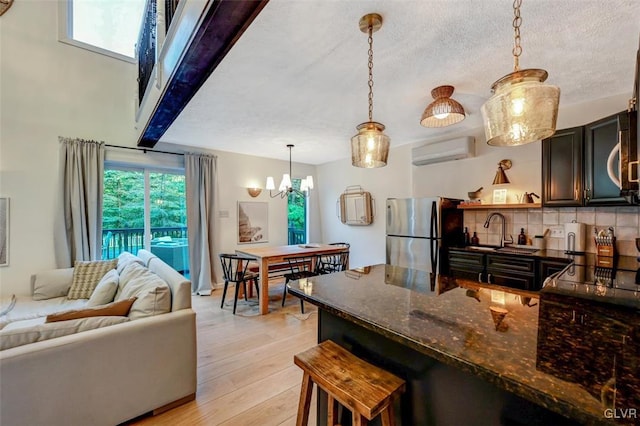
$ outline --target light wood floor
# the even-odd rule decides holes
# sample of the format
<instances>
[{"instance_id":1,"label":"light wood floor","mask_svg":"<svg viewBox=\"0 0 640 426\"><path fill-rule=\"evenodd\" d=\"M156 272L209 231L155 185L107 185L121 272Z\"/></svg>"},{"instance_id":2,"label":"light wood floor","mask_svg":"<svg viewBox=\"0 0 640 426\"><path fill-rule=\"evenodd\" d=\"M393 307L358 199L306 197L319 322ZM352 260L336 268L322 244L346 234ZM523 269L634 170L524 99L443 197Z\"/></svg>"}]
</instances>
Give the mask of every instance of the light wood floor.
<instances>
[{"instance_id":1,"label":"light wood floor","mask_svg":"<svg viewBox=\"0 0 640 426\"><path fill-rule=\"evenodd\" d=\"M249 313L249 306L238 306L238 314L234 316L231 307L220 308L222 290L216 289L211 297L193 296L193 309L197 312L198 382L196 400L154 417L144 417L128 423L132 425L253 425L265 426L274 425L295 425L302 372L293 362L293 355L317 344L317 312L313 306L305 303L305 313L312 312L305 321L300 313L299 299L289 295L284 309L280 308L282 283L270 287L271 312L264 316L243 316L241 312ZM309 424L315 424L315 401L311 411ZM225 302L233 300L233 289L230 288Z\"/></svg>"}]
</instances>

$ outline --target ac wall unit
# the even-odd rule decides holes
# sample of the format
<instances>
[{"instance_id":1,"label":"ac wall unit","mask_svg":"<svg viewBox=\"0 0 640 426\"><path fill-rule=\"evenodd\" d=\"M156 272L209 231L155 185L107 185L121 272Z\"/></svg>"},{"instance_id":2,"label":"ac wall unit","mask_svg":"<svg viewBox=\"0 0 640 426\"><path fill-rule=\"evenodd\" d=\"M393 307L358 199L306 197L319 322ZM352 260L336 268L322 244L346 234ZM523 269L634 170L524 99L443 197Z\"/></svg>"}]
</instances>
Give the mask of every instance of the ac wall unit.
<instances>
[{"instance_id":1,"label":"ac wall unit","mask_svg":"<svg viewBox=\"0 0 640 426\"><path fill-rule=\"evenodd\" d=\"M467 158L474 157L475 153L474 137L462 137L438 142L432 143L418 147L412 149L412 164L418 166Z\"/></svg>"}]
</instances>

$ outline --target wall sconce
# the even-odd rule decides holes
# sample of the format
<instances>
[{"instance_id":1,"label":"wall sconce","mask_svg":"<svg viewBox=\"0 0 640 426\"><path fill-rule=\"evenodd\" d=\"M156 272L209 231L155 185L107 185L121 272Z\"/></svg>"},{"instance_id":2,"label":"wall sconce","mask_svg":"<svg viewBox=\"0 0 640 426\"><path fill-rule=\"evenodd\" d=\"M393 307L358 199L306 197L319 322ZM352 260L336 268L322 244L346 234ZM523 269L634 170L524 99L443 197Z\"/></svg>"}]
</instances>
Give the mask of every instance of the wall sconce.
<instances>
[{"instance_id":1,"label":"wall sconce","mask_svg":"<svg viewBox=\"0 0 640 426\"><path fill-rule=\"evenodd\" d=\"M262 191L262 189L260 188L246 188L249 195L253 198L254 198L260 195Z\"/></svg>"},{"instance_id":2,"label":"wall sconce","mask_svg":"<svg viewBox=\"0 0 640 426\"><path fill-rule=\"evenodd\" d=\"M509 184L510 182L504 171L511 168L512 164L511 160L503 159L498 164L498 169L496 173L495 177L493 181L493 185L504 184Z\"/></svg>"}]
</instances>

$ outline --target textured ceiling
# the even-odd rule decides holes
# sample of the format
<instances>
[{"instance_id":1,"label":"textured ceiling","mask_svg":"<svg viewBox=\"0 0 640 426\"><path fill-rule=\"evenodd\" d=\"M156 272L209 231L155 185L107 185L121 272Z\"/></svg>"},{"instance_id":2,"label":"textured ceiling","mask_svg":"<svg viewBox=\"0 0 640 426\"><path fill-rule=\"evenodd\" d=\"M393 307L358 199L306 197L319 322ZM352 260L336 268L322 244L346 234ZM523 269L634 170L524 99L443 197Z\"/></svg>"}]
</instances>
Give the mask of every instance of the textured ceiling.
<instances>
[{"instance_id":1,"label":"textured ceiling","mask_svg":"<svg viewBox=\"0 0 640 426\"><path fill-rule=\"evenodd\" d=\"M367 36L359 31L358 21L365 13L377 12L383 16L383 26L374 36L374 120L385 124L393 146L459 134L482 126L480 107L489 98L491 83L513 70L513 10L511 0L386 0L382 1L326 0L271 0L165 134L159 141L288 160L287 144L294 144L293 157L294 162L318 164L350 156L349 141L359 123L367 121ZM522 43L521 68L543 68L549 72L548 82L561 88L560 107L615 95L632 93L635 58L640 32L640 0L524 0L521 10L523 22L521 28ZM443 84L455 85L454 98L464 106L468 117L459 124L440 129L428 129L419 125L420 115L431 100L430 89Z\"/></svg>"}]
</instances>

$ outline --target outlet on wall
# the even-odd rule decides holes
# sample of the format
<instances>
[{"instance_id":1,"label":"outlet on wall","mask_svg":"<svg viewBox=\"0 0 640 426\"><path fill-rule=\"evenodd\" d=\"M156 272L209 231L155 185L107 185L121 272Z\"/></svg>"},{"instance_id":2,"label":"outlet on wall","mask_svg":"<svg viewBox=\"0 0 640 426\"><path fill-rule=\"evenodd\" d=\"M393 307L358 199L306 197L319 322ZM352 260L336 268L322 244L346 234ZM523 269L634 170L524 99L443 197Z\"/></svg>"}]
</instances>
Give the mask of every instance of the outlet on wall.
<instances>
[{"instance_id":1,"label":"outlet on wall","mask_svg":"<svg viewBox=\"0 0 640 426\"><path fill-rule=\"evenodd\" d=\"M550 237L555 238L564 238L565 235L564 226L551 226L550 229Z\"/></svg>"}]
</instances>

